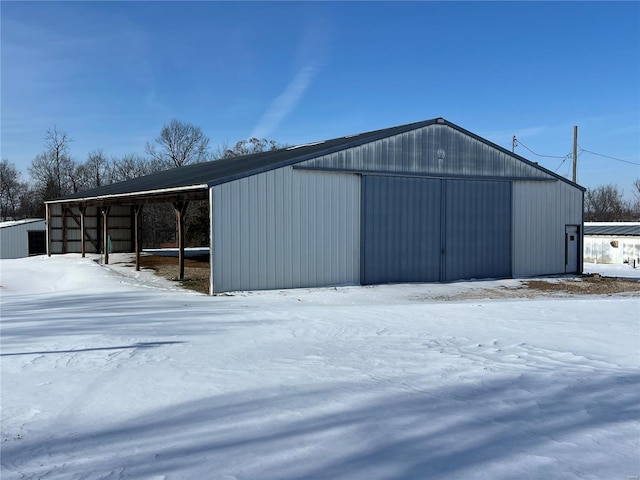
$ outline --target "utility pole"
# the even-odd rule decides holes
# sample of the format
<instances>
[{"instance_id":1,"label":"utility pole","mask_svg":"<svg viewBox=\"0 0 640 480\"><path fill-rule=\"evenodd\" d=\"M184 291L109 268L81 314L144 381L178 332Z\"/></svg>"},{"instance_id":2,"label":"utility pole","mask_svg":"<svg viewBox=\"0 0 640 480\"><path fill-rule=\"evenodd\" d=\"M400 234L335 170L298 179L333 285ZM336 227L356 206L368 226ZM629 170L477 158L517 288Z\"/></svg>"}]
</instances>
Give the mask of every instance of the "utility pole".
<instances>
[{"instance_id":1,"label":"utility pole","mask_svg":"<svg viewBox=\"0 0 640 480\"><path fill-rule=\"evenodd\" d=\"M512 153L515 153L515 148L517 144L516 136L514 135L512 139Z\"/></svg>"},{"instance_id":2,"label":"utility pole","mask_svg":"<svg viewBox=\"0 0 640 480\"><path fill-rule=\"evenodd\" d=\"M573 166L572 181L577 184L577 159L578 153L577 155L578 145L578 125L574 126L574 131L573 154Z\"/></svg>"}]
</instances>

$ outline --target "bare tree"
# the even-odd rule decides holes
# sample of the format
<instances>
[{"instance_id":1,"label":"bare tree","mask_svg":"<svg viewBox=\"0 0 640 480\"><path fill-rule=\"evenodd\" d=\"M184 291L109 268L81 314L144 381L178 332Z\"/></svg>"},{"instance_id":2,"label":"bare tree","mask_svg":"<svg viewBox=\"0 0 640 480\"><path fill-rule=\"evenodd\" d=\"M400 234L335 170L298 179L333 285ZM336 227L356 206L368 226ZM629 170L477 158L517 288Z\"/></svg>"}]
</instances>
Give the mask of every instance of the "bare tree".
<instances>
[{"instance_id":1,"label":"bare tree","mask_svg":"<svg viewBox=\"0 0 640 480\"><path fill-rule=\"evenodd\" d=\"M66 132L59 132L55 126L47 131L45 138L45 151L35 157L29 170L35 189L42 201L66 195L78 191L79 185L75 176L76 166L69 153L69 144L71 140Z\"/></svg>"},{"instance_id":2,"label":"bare tree","mask_svg":"<svg viewBox=\"0 0 640 480\"><path fill-rule=\"evenodd\" d=\"M209 139L203 133L199 127L173 119L169 124L163 127L159 137L155 139L155 144L151 143L147 143L145 149L146 153L156 162L165 169L170 168L183 166L192 163L197 163L209 160Z\"/></svg>"},{"instance_id":3,"label":"bare tree","mask_svg":"<svg viewBox=\"0 0 640 480\"><path fill-rule=\"evenodd\" d=\"M277 150L282 148L286 148L287 145L282 145L275 141L264 138L260 139L256 138L249 138L251 139L238 141L233 148L229 148L227 144L224 144L217 149L215 156L218 159L234 158L234 157L269 151Z\"/></svg>"},{"instance_id":4,"label":"bare tree","mask_svg":"<svg viewBox=\"0 0 640 480\"><path fill-rule=\"evenodd\" d=\"M623 198L623 194L616 185L610 184L591 189L587 189L585 196L585 221L601 221L605 222L622 221L628 219L629 214L629 210Z\"/></svg>"},{"instance_id":5,"label":"bare tree","mask_svg":"<svg viewBox=\"0 0 640 480\"><path fill-rule=\"evenodd\" d=\"M21 181L21 174L16 168L14 164L5 159L0 164L0 219L3 220L10 218L16 219L20 211L20 199L27 187L25 183Z\"/></svg>"},{"instance_id":6,"label":"bare tree","mask_svg":"<svg viewBox=\"0 0 640 480\"><path fill-rule=\"evenodd\" d=\"M84 163L77 166L74 176L76 182L80 189L90 189L99 187L110 183L110 172L109 161L102 149L97 149L89 152L87 159Z\"/></svg>"},{"instance_id":7,"label":"bare tree","mask_svg":"<svg viewBox=\"0 0 640 480\"><path fill-rule=\"evenodd\" d=\"M173 119L168 125L164 125L159 136L154 143L146 143L145 152L152 158L148 166L150 171L164 170L210 160L209 145L209 140L199 127ZM174 227L170 230L164 228L169 222L169 213L164 211L159 204L146 209L143 221L143 228L148 227L154 242L162 241L168 231L174 233L176 221L171 222Z\"/></svg>"},{"instance_id":8,"label":"bare tree","mask_svg":"<svg viewBox=\"0 0 640 480\"><path fill-rule=\"evenodd\" d=\"M32 218L43 217L45 212L44 205L39 197L39 194L31 187L27 183L23 183L23 188L20 193L19 199L20 209L19 218Z\"/></svg>"},{"instance_id":9,"label":"bare tree","mask_svg":"<svg viewBox=\"0 0 640 480\"><path fill-rule=\"evenodd\" d=\"M134 153L124 155L120 158L112 158L110 172L110 182L113 183L124 181L146 175L150 172L149 162L143 157Z\"/></svg>"}]
</instances>

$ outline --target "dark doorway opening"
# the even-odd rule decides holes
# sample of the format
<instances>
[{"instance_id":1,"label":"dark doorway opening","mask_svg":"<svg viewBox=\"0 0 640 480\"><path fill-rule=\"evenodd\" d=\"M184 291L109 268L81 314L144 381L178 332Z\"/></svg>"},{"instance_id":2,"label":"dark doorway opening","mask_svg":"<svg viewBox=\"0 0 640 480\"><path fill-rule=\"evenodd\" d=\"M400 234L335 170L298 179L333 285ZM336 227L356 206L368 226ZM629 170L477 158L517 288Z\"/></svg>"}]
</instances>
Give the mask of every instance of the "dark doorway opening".
<instances>
[{"instance_id":1,"label":"dark doorway opening","mask_svg":"<svg viewBox=\"0 0 640 480\"><path fill-rule=\"evenodd\" d=\"M46 254L46 242L45 231L28 231L28 252L29 256L36 255Z\"/></svg>"}]
</instances>

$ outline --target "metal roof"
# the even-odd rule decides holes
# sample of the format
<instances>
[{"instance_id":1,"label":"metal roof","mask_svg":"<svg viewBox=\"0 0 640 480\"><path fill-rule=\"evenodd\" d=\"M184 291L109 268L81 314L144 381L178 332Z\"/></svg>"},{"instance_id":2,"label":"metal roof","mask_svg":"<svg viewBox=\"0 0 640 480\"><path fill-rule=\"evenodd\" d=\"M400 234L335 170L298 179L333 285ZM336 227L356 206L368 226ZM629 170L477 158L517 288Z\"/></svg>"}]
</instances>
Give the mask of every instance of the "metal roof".
<instances>
[{"instance_id":1,"label":"metal roof","mask_svg":"<svg viewBox=\"0 0 640 480\"><path fill-rule=\"evenodd\" d=\"M593 223L585 222L584 227L584 235L621 236L640 236L640 222L601 222Z\"/></svg>"},{"instance_id":2,"label":"metal roof","mask_svg":"<svg viewBox=\"0 0 640 480\"><path fill-rule=\"evenodd\" d=\"M24 220L20 220L6 221L0 222L0 229L2 228L6 228L18 226L28 224L40 222L45 222L45 220L43 219L22 219Z\"/></svg>"},{"instance_id":3,"label":"metal roof","mask_svg":"<svg viewBox=\"0 0 640 480\"><path fill-rule=\"evenodd\" d=\"M580 186L534 163L453 124L441 118L418 122L334 139L227 159L217 160L175 168L77 193L45 202L50 203L81 202L90 200L95 201L124 197L162 195L160 194L206 191L209 187L290 165L345 149L434 124L446 125L483 142L537 168L554 177L582 189Z\"/></svg>"}]
</instances>

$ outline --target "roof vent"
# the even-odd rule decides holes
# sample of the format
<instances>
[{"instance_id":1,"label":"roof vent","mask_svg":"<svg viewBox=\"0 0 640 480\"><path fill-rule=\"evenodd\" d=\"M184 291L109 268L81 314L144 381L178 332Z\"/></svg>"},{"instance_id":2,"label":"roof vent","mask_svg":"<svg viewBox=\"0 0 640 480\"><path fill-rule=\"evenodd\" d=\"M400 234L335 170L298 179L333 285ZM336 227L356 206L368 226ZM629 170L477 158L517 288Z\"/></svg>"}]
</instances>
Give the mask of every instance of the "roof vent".
<instances>
[{"instance_id":1,"label":"roof vent","mask_svg":"<svg viewBox=\"0 0 640 480\"><path fill-rule=\"evenodd\" d=\"M445 119L441 117L437 118L436 121L437 123L441 123L441 124L445 123Z\"/></svg>"}]
</instances>

